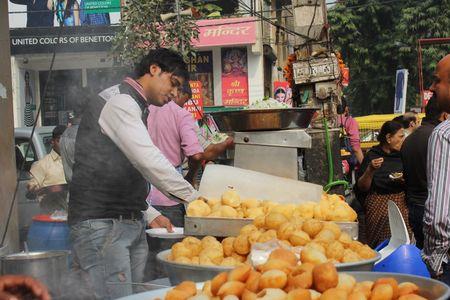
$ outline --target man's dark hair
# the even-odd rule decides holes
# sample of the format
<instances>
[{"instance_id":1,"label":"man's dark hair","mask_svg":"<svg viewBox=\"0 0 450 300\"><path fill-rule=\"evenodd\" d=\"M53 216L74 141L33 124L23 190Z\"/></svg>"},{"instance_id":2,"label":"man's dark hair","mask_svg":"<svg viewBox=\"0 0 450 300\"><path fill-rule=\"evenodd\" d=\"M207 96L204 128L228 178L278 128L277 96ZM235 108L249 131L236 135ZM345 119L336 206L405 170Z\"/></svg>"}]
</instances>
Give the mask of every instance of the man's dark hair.
<instances>
[{"instance_id":1,"label":"man's dark hair","mask_svg":"<svg viewBox=\"0 0 450 300\"><path fill-rule=\"evenodd\" d=\"M66 126L64 125L58 125L53 129L52 134L52 138L55 139L60 138L62 134L63 134L66 129Z\"/></svg>"},{"instance_id":2,"label":"man's dark hair","mask_svg":"<svg viewBox=\"0 0 450 300\"><path fill-rule=\"evenodd\" d=\"M425 108L425 119L424 117L423 121L433 122L434 121L438 121L443 111L439 108L435 94L433 93L432 97L430 99L427 104Z\"/></svg>"},{"instance_id":3,"label":"man's dark hair","mask_svg":"<svg viewBox=\"0 0 450 300\"><path fill-rule=\"evenodd\" d=\"M192 91L190 87L190 85L188 81L185 81L180 90L181 93L186 94L187 94L189 99L193 98L192 97Z\"/></svg>"},{"instance_id":4,"label":"man's dark hair","mask_svg":"<svg viewBox=\"0 0 450 300\"><path fill-rule=\"evenodd\" d=\"M386 144L387 144L387 135L390 134L391 136L396 134L399 130L403 129L403 125L400 123L394 120L390 121L388 121L383 124L377 137L377 138L381 145Z\"/></svg>"},{"instance_id":5,"label":"man's dark hair","mask_svg":"<svg viewBox=\"0 0 450 300\"><path fill-rule=\"evenodd\" d=\"M395 117L393 120L401 124L405 130L406 129L409 128L411 122L417 122L417 116L413 113L406 113L406 114Z\"/></svg>"},{"instance_id":6,"label":"man's dark hair","mask_svg":"<svg viewBox=\"0 0 450 300\"><path fill-rule=\"evenodd\" d=\"M156 65L160 67L163 72L167 72L180 77L186 81L189 79L189 75L187 65L179 54L172 50L164 48L159 48L150 50L146 56L135 67L135 74L136 78L142 77L147 73L149 73L149 69L151 65Z\"/></svg>"}]
</instances>

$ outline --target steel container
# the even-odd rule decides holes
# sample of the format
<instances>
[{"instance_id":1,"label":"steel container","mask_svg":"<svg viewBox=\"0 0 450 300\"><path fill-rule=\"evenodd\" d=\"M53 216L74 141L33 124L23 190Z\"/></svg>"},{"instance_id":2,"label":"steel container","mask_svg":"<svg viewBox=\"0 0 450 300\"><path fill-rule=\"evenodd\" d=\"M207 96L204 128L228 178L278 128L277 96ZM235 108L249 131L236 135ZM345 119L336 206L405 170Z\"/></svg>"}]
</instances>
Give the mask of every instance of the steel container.
<instances>
[{"instance_id":1,"label":"steel container","mask_svg":"<svg viewBox=\"0 0 450 300\"><path fill-rule=\"evenodd\" d=\"M309 125L313 116L317 109L315 108L284 108L282 109L248 109L232 111L214 112L209 113L213 118L218 127L221 132L246 131L275 130L279 130L299 128L307 128Z\"/></svg>"},{"instance_id":2,"label":"steel container","mask_svg":"<svg viewBox=\"0 0 450 300\"><path fill-rule=\"evenodd\" d=\"M41 252L18 253L4 256L0 258L1 263L1 267L3 274L24 274L36 278L46 285L53 296L56 298L61 294L62 279L67 275L68 269L68 259L69 251L43 251Z\"/></svg>"},{"instance_id":3,"label":"steel container","mask_svg":"<svg viewBox=\"0 0 450 300\"><path fill-rule=\"evenodd\" d=\"M222 272L226 272L235 268L233 267L209 266L194 265L192 264L185 264L169 261L167 258L171 251L170 248L169 250L165 250L157 254L157 259L161 262L165 269L172 285L176 285L184 281L188 280L196 282L206 281L211 279L218 274ZM344 263L335 265L339 272L346 271L371 271L375 262L381 258L381 256L378 252L376 257L372 259L353 263Z\"/></svg>"}]
</instances>

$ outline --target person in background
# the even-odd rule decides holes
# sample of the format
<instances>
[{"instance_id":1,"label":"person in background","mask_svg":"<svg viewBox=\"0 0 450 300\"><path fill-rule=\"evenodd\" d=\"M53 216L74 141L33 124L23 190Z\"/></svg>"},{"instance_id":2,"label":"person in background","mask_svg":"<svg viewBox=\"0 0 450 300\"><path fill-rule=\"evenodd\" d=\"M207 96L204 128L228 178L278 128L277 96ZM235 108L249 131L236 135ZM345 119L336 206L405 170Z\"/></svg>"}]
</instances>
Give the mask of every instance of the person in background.
<instances>
[{"instance_id":1,"label":"person in background","mask_svg":"<svg viewBox=\"0 0 450 300\"><path fill-rule=\"evenodd\" d=\"M439 108L434 94L425 108L425 117L422 121L420 126L404 140L401 150L401 154L403 166L403 177L405 181L406 200L409 211L409 220L416 239L416 244L418 248L423 249L423 219L425 202L428 196L427 181L427 162L428 140L434 128L439 124L446 119L446 113Z\"/></svg>"},{"instance_id":2,"label":"person in background","mask_svg":"<svg viewBox=\"0 0 450 300\"><path fill-rule=\"evenodd\" d=\"M147 130L148 108L150 104L162 106L178 95L179 88L189 76L186 64L178 53L163 47L149 51L136 66L134 78L126 77L121 84L108 88L89 100L78 129L75 148L75 161L72 178L69 188L69 201L68 222L70 226L70 236L73 249L73 269L82 271L94 288L96 299L114 299L127 296L137 290L137 285L131 283L142 283L148 254L145 227L171 229L170 220L163 216L155 209L146 203L149 182L166 196L191 201L198 197L198 192L177 172L173 166L153 143Z\"/></svg>"},{"instance_id":3,"label":"person in background","mask_svg":"<svg viewBox=\"0 0 450 300\"><path fill-rule=\"evenodd\" d=\"M409 232L411 232L408 219L408 211L405 199L404 186L403 180L397 176L392 179L392 175L404 172L400 155L400 151L404 138L404 132L401 124L394 121L387 121L383 125L378 136L379 145L372 147L365 156L358 174L357 186L357 190L367 194L363 205L365 210L366 220L366 236L369 245L374 248L391 236L388 215L388 208L387 204L389 200L393 201L399 208L407 226Z\"/></svg>"},{"instance_id":4,"label":"person in background","mask_svg":"<svg viewBox=\"0 0 450 300\"><path fill-rule=\"evenodd\" d=\"M48 0L10 0L11 3L22 5L26 5L27 19L26 27L54 27L54 14L53 10L52 10L47 7L48 3Z\"/></svg>"},{"instance_id":5,"label":"person in background","mask_svg":"<svg viewBox=\"0 0 450 300\"><path fill-rule=\"evenodd\" d=\"M33 164L30 170L32 177L28 183L27 188L30 193L37 194L39 200L42 213L48 214L53 212L56 210L67 210L66 189L63 187L66 183L62 161L60 154L60 140L61 136L66 129L66 126L62 125L58 125L53 129L51 143L52 148L51 152L38 161Z\"/></svg>"},{"instance_id":6,"label":"person in background","mask_svg":"<svg viewBox=\"0 0 450 300\"><path fill-rule=\"evenodd\" d=\"M2 275L0 278L0 299L3 300L31 299L42 300L50 300L51 298L49 293L47 287L37 280L29 276L25 275Z\"/></svg>"},{"instance_id":7,"label":"person in background","mask_svg":"<svg viewBox=\"0 0 450 300\"><path fill-rule=\"evenodd\" d=\"M80 26L80 16L79 12L80 8L77 0L48 0L47 5L48 9L55 12L58 20L59 24L63 24L65 26Z\"/></svg>"},{"instance_id":8,"label":"person in background","mask_svg":"<svg viewBox=\"0 0 450 300\"><path fill-rule=\"evenodd\" d=\"M90 96L90 92L87 88L83 88L81 92L77 90L73 89L69 91L70 102L75 103L72 117L69 120L69 125L62 135L60 141L60 149L62 161L66 182L70 183L72 176L72 172L73 166L75 162L75 146L76 138L79 126L83 112L86 107L87 101Z\"/></svg>"},{"instance_id":9,"label":"person in background","mask_svg":"<svg viewBox=\"0 0 450 300\"><path fill-rule=\"evenodd\" d=\"M396 117L392 120L401 123L404 129L405 134L405 138L415 131L420 125L420 122L418 121L417 114L414 112L408 112L404 114Z\"/></svg>"},{"instance_id":10,"label":"person in background","mask_svg":"<svg viewBox=\"0 0 450 300\"><path fill-rule=\"evenodd\" d=\"M450 186L449 182L450 174L450 121L447 120L435 127L430 137L428 145L427 168L428 190L428 197L425 203L425 212L423 221L424 243L424 247L422 251L422 257L429 269L432 276L441 280L448 285L450 284L450 259L449 255L450 247ZM434 75L433 83L430 90L435 93L439 108L445 112L450 114L450 53L438 62Z\"/></svg>"},{"instance_id":11,"label":"person in background","mask_svg":"<svg viewBox=\"0 0 450 300\"><path fill-rule=\"evenodd\" d=\"M360 142L360 137L359 126L356 120L351 117L346 99L344 97L341 102L343 102L338 107L338 113L337 124L341 130L340 136L341 142L341 149L342 149L351 153L350 157L343 162L343 164L347 163L349 167L349 171L354 170L356 166L361 164L363 160L364 156L361 149Z\"/></svg>"}]
</instances>

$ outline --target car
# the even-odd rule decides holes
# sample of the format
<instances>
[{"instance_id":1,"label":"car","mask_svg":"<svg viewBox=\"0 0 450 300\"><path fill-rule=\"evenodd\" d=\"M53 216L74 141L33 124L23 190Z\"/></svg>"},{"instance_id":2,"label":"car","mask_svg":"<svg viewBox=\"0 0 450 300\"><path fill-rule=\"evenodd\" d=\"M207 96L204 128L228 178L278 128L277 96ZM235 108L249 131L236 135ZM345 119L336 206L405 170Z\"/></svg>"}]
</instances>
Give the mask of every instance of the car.
<instances>
[{"instance_id":1,"label":"car","mask_svg":"<svg viewBox=\"0 0 450 300\"><path fill-rule=\"evenodd\" d=\"M55 126L44 126L42 127L36 127L33 137L31 139L32 127L22 127L14 129L14 135L15 141L14 143L18 181L18 189L16 199L18 205L20 246L23 247L27 235L28 229L31 224L33 216L34 216L40 213L39 203L35 195L28 194L27 185L31 177L30 170L33 163L41 159L50 152L52 148L51 146L52 132ZM29 147L28 154L27 151L28 146Z\"/></svg>"}]
</instances>

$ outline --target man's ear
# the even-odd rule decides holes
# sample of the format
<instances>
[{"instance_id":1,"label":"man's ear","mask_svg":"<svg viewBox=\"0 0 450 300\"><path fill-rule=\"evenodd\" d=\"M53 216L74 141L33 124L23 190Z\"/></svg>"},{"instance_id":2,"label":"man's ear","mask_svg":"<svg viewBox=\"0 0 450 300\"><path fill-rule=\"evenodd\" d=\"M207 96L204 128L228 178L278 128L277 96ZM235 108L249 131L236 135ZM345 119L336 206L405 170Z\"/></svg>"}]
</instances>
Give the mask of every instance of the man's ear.
<instances>
[{"instance_id":1,"label":"man's ear","mask_svg":"<svg viewBox=\"0 0 450 300\"><path fill-rule=\"evenodd\" d=\"M161 69L158 65L152 64L149 68L149 72L151 76L157 76L161 73Z\"/></svg>"}]
</instances>

